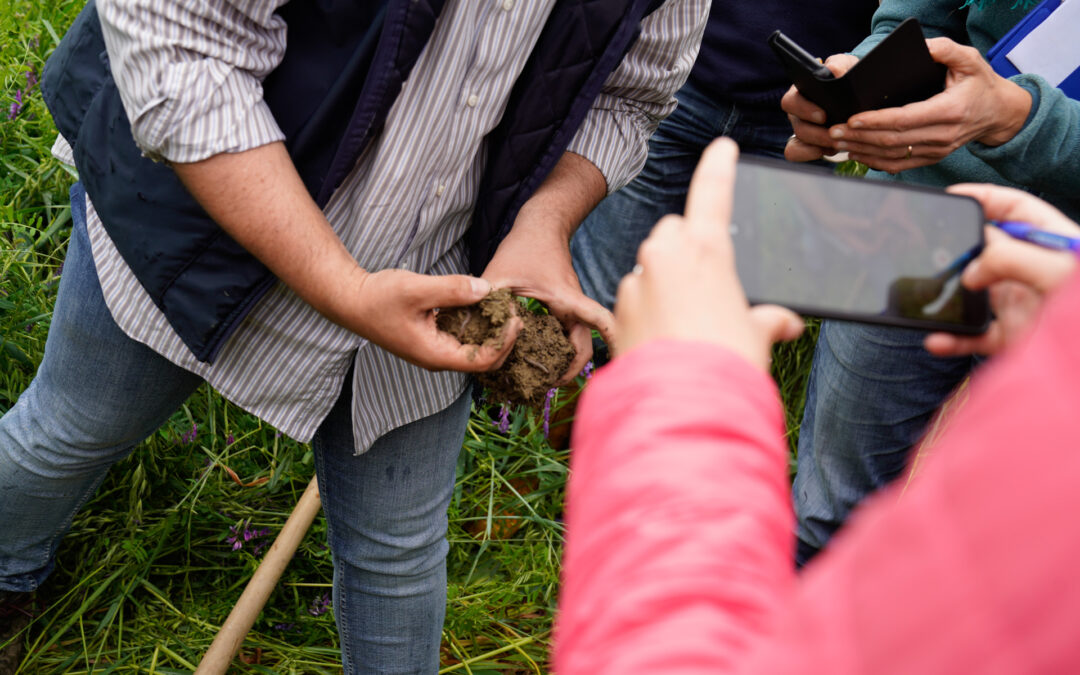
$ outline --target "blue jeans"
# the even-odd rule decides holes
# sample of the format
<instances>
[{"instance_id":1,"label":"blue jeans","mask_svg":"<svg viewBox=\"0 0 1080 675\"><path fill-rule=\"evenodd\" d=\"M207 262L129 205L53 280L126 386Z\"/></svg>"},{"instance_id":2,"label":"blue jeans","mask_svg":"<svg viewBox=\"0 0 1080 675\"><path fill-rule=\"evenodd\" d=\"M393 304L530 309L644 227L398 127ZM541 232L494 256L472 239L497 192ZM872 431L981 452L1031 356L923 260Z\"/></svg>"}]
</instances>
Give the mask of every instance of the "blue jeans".
<instances>
[{"instance_id":1,"label":"blue jeans","mask_svg":"<svg viewBox=\"0 0 1080 675\"><path fill-rule=\"evenodd\" d=\"M913 330L836 321L824 321L820 331L811 368L805 412L800 429L796 475L793 486L793 498L797 519L797 564L807 563L826 543L860 500L904 472L910 451L925 430L935 411L978 362L974 357L936 358L922 348L925 332Z\"/></svg>"},{"instance_id":2,"label":"blue jeans","mask_svg":"<svg viewBox=\"0 0 1080 675\"><path fill-rule=\"evenodd\" d=\"M43 360L35 378L13 408L0 419L0 513L4 522L0 543L0 590L29 591L37 588L52 569L55 552L78 509L89 499L111 466L168 419L202 381L126 335L114 323L102 297L86 231L83 192L78 185L72 191L74 225ZM334 562L334 602L346 673L435 673L445 602L446 510L452 493L456 461L470 410L468 392L442 412L386 434L364 455L354 457L347 388L317 433L313 445Z\"/></svg>"},{"instance_id":3,"label":"blue jeans","mask_svg":"<svg viewBox=\"0 0 1080 675\"><path fill-rule=\"evenodd\" d=\"M790 124L779 108L751 109L713 101L688 83L676 94L679 104L673 113L661 123L649 142L648 158L641 172L631 183L605 198L579 227L571 243L573 263L585 294L609 308L613 307L618 283L634 266L638 248L660 218L670 213L682 214L691 176L705 147L717 137L725 135L735 139L743 153L782 157L785 144L791 133Z\"/></svg>"}]
</instances>

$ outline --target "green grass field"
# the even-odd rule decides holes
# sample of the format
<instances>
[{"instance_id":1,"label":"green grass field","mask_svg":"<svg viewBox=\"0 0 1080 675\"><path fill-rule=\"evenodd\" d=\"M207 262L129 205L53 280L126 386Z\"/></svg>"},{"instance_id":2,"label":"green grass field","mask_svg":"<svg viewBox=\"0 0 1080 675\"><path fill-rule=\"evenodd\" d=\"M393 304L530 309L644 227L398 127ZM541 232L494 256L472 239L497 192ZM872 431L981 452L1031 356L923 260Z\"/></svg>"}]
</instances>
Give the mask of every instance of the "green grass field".
<instances>
[{"instance_id":1,"label":"green grass field","mask_svg":"<svg viewBox=\"0 0 1080 675\"><path fill-rule=\"evenodd\" d=\"M203 387L167 423L116 466L91 502L77 517L59 552L56 570L39 593L42 610L24 638L29 649L19 673L188 673L195 667L259 562L262 546L277 533L314 472L311 452ZM443 673L545 673L563 535L561 517L569 451L552 449L543 436L539 419L515 413L508 435L494 429L487 410L475 410L465 439L450 516L449 599L443 646ZM83 4L81 0L0 0L0 413L9 409L29 382L42 355L70 225L67 190L76 176L48 154L55 134L36 83L45 59ZM322 518L318 518L235 661L237 672L339 673L336 634L325 600L330 589L331 565ZM814 331L798 342L778 348L774 371L788 406L790 428L794 428L800 415ZM236 550L228 537L245 528L256 535ZM573 396L563 392L557 407Z\"/></svg>"}]
</instances>

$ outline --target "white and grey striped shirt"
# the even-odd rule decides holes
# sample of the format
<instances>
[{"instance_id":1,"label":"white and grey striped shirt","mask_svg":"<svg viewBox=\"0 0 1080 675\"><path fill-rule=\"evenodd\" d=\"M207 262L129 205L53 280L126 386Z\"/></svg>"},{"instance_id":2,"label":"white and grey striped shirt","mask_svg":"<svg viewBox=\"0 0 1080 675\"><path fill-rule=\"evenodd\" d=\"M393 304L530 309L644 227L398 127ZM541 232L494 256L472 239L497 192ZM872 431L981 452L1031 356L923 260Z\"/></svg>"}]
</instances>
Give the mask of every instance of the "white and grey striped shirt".
<instances>
[{"instance_id":1,"label":"white and grey striped shirt","mask_svg":"<svg viewBox=\"0 0 1080 675\"><path fill-rule=\"evenodd\" d=\"M470 222L485 159L485 135L498 124L513 85L541 31L555 0L448 0L431 37L392 108L380 135L373 140L324 210L328 220L361 266L371 271L395 267L435 275L465 273L467 266L462 236ZM105 299L120 328L180 366L203 377L226 398L300 441L308 441L339 395L350 364L354 364L354 437L357 452L363 452L385 432L443 409L465 389L465 375L453 372L432 373L407 363L321 316L280 282L257 305L224 346L213 366L195 360L122 260L89 202L86 219ZM278 2L232 1L181 3L164 0L98 0L113 72L137 141L146 153L176 162L193 162L225 151L242 151L283 138L262 98L260 82L280 61L285 49L285 25L273 14ZM654 125L674 108L673 95L692 67L708 11L708 0L671 0L643 21L641 36L609 79L568 150L586 157L604 173L610 191L621 187L642 167ZM70 149L58 141L56 155L70 161Z\"/></svg>"}]
</instances>

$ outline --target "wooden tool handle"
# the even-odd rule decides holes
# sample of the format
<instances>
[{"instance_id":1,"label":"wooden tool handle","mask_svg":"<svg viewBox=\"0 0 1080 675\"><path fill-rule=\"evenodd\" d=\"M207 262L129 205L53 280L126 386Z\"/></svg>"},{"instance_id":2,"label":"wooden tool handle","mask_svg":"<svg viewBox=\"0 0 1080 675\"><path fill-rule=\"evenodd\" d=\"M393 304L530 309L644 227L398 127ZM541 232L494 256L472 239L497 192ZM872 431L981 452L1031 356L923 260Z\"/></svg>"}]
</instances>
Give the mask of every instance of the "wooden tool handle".
<instances>
[{"instance_id":1,"label":"wooden tool handle","mask_svg":"<svg viewBox=\"0 0 1080 675\"><path fill-rule=\"evenodd\" d=\"M195 671L195 675L224 675L232 660L265 604L283 572L320 509L321 503L316 477L313 476L305 491L277 537L271 546Z\"/></svg>"}]
</instances>

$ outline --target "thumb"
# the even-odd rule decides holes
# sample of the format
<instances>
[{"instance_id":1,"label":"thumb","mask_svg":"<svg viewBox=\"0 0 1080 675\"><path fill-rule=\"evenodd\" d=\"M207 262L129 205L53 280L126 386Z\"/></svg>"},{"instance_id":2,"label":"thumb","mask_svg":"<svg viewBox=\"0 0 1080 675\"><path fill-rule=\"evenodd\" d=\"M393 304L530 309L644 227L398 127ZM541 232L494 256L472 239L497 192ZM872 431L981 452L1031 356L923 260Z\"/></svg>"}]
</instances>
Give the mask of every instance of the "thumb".
<instances>
[{"instance_id":1,"label":"thumb","mask_svg":"<svg viewBox=\"0 0 1080 675\"><path fill-rule=\"evenodd\" d=\"M973 64L972 55L981 61L982 57L973 48L967 47L945 37L937 37L925 40L927 47L933 60L946 66L951 70L959 70L963 72L970 70Z\"/></svg>"},{"instance_id":2,"label":"thumb","mask_svg":"<svg viewBox=\"0 0 1080 675\"><path fill-rule=\"evenodd\" d=\"M844 53L832 55L825 59L824 63L832 72L837 77L841 77L857 63L859 59L855 55Z\"/></svg>"},{"instance_id":3,"label":"thumb","mask_svg":"<svg viewBox=\"0 0 1080 675\"><path fill-rule=\"evenodd\" d=\"M424 280L413 289L419 296L419 300L429 307L450 307L470 305L480 301L492 290L491 283L484 279L463 275L429 276L424 275Z\"/></svg>"},{"instance_id":4,"label":"thumb","mask_svg":"<svg viewBox=\"0 0 1080 675\"><path fill-rule=\"evenodd\" d=\"M775 305L760 305L750 308L751 320L760 335L768 340L770 345L779 341L790 341L800 336L805 326L804 321L795 313L785 308Z\"/></svg>"}]
</instances>

